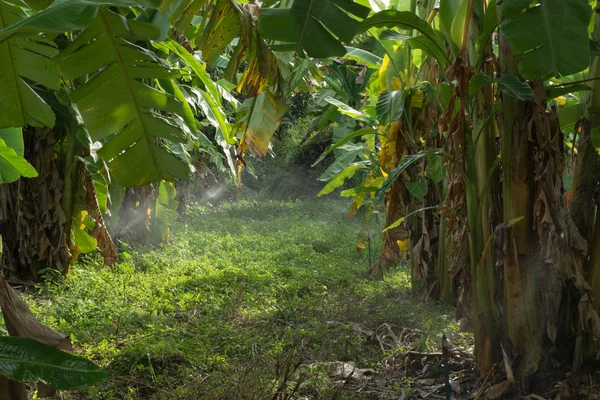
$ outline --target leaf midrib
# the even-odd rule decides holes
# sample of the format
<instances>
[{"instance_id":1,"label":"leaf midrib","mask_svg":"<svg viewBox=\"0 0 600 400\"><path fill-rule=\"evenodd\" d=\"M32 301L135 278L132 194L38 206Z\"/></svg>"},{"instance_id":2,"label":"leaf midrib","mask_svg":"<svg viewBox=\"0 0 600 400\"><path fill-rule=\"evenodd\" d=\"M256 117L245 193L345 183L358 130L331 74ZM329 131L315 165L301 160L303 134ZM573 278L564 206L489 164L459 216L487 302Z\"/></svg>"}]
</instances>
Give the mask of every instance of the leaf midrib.
<instances>
[{"instance_id":1,"label":"leaf midrib","mask_svg":"<svg viewBox=\"0 0 600 400\"><path fill-rule=\"evenodd\" d=\"M125 82L126 88L129 93L134 105L136 115L143 133L143 137L148 146L150 156L152 160L152 164L157 170L160 176L164 178L164 174L154 154L154 145L151 140L143 120L141 111L133 90L127 71L127 69L121 55L116 41L111 29L105 16L105 10L99 9L98 15L108 34L109 41L114 50L116 57L118 63ZM126 151L135 145L135 143L129 147Z\"/></svg>"},{"instance_id":2,"label":"leaf midrib","mask_svg":"<svg viewBox=\"0 0 600 400\"><path fill-rule=\"evenodd\" d=\"M68 367L54 364L51 363L39 362L28 360L16 359L12 358L0 357L0 363L6 362L9 363L13 363L24 364L42 367L50 367L53 369L58 369L66 371L72 371L81 373L98 374L102 374L103 370L99 369L95 371L93 370Z\"/></svg>"},{"instance_id":3,"label":"leaf midrib","mask_svg":"<svg viewBox=\"0 0 600 400\"><path fill-rule=\"evenodd\" d=\"M551 51L552 57L553 68L556 74L558 73L558 69L556 56L556 52L554 47L553 38L552 34L550 30L550 22L549 15L550 11L548 8L547 2L543 1L541 3L542 10L542 14L544 19L544 28L546 32L548 39L548 45ZM568 1L564 0L562 1Z\"/></svg>"},{"instance_id":4,"label":"leaf midrib","mask_svg":"<svg viewBox=\"0 0 600 400\"><path fill-rule=\"evenodd\" d=\"M297 50L298 54L300 52L302 48L302 44L304 35L307 28L309 18L311 18L311 14L313 6L316 1L321 1L319 0L310 0L309 6L303 23L298 42Z\"/></svg>"},{"instance_id":5,"label":"leaf midrib","mask_svg":"<svg viewBox=\"0 0 600 400\"><path fill-rule=\"evenodd\" d=\"M20 107L21 115L23 124L27 124L27 119L25 114L25 110L23 100L19 88L18 79L20 79L16 72L15 65L16 61L13 53L11 47L10 38L6 42L7 49L9 56L9 67L11 71L11 75L15 84L15 88L17 95ZM7 27L5 20L2 6L0 6L0 23L2 27ZM2 44L0 41L0 45Z\"/></svg>"}]
</instances>

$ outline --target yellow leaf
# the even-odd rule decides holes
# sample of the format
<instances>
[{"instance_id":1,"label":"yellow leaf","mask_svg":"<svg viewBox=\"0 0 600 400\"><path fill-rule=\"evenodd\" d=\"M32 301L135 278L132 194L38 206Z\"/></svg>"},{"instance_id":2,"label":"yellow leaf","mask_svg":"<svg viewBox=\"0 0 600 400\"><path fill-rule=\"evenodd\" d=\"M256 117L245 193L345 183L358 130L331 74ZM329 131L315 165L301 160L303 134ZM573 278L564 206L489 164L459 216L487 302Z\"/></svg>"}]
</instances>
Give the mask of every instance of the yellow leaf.
<instances>
[{"instance_id":1,"label":"yellow leaf","mask_svg":"<svg viewBox=\"0 0 600 400\"><path fill-rule=\"evenodd\" d=\"M564 96L560 96L554 99L560 106L564 106L566 104L567 100Z\"/></svg>"},{"instance_id":2,"label":"yellow leaf","mask_svg":"<svg viewBox=\"0 0 600 400\"><path fill-rule=\"evenodd\" d=\"M136 208L140 206L140 202L138 201L137 200L135 206Z\"/></svg>"},{"instance_id":3,"label":"yellow leaf","mask_svg":"<svg viewBox=\"0 0 600 400\"><path fill-rule=\"evenodd\" d=\"M382 91L388 91L387 85L386 82L386 72L389 66L390 62L390 58L386 55L385 55L381 66L379 70L379 82L381 90Z\"/></svg>"},{"instance_id":4,"label":"yellow leaf","mask_svg":"<svg viewBox=\"0 0 600 400\"><path fill-rule=\"evenodd\" d=\"M411 107L414 108L422 108L423 104L423 97L424 99L423 92L420 90L416 90L411 99Z\"/></svg>"},{"instance_id":5,"label":"yellow leaf","mask_svg":"<svg viewBox=\"0 0 600 400\"><path fill-rule=\"evenodd\" d=\"M397 242L401 253L405 253L408 252L409 248L409 240L407 239L405 240L398 240Z\"/></svg>"}]
</instances>

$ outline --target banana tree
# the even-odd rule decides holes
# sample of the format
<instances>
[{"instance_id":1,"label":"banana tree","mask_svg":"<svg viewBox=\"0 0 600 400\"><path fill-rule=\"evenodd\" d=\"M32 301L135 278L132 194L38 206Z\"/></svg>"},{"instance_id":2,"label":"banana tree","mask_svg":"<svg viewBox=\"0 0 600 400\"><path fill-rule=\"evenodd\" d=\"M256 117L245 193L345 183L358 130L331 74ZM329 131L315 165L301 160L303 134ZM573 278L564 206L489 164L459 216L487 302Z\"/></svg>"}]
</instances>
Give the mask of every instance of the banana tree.
<instances>
[{"instance_id":1,"label":"banana tree","mask_svg":"<svg viewBox=\"0 0 600 400\"><path fill-rule=\"evenodd\" d=\"M484 375L502 360L507 370L524 377L537 371L548 347L556 345L575 366L580 365L598 331L597 305L593 299L590 275L598 267L592 244L596 240L594 195L598 182L597 174L586 171L598 161L594 143L594 95L589 96L586 117L576 126L581 138L575 146L578 161L572 210L568 209L563 182L567 152L558 112L547 103L561 94L591 89L570 76L590 68L589 82L597 80L594 64L590 64L588 25L591 19L591 9L587 1L495 2L449 0L441 2L439 10L432 10L427 21L410 12L383 10L363 22L364 29L381 26L419 32L415 37L394 35L418 49L444 73L431 77L439 94L438 127L445 147L446 171L442 194L435 205L441 210L437 228L440 240L438 283L444 298L468 305L461 311L472 323L476 346L476 362ZM380 193L394 194L394 185L406 184L414 179L406 171L415 161L416 154L401 153L397 166L381 185ZM378 97L391 103L392 114L407 117L405 102L394 101L394 95L389 93ZM455 294L442 282L448 274L456 274L456 266L463 270ZM396 227L410 219L410 214L403 210L404 214L387 228ZM560 318L567 306L577 310L576 315ZM544 30L531 33L531 26L545 26ZM388 216L395 211L388 202ZM436 31L429 24L439 26L442 31ZM508 378L515 383L512 373Z\"/></svg>"}]
</instances>

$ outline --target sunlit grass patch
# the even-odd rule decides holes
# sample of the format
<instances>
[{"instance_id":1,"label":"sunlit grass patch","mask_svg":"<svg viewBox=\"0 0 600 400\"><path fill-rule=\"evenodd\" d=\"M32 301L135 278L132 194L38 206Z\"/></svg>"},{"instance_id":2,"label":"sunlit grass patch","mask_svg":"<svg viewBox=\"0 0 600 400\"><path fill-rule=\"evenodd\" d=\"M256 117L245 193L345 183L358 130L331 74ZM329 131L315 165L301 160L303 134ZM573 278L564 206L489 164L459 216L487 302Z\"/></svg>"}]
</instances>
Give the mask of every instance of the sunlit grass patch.
<instances>
[{"instance_id":1,"label":"sunlit grass patch","mask_svg":"<svg viewBox=\"0 0 600 400\"><path fill-rule=\"evenodd\" d=\"M99 260L89 259L74 266L66 283L41 285L37 294L28 294L27 299L43 321L61 332L73 333L78 350L110 369L113 378L101 388L69 395L80 398L115 399L234 398L239 390L254 391L257 398L268 398L281 383L299 385L298 393L308 396L316 388L323 393L334 390L333 383L317 366L324 362L352 361L363 367L376 367L383 353L356 325L374 331L384 323L394 326L415 328L423 332L419 346L424 350L436 347L442 330L452 329L448 307L412 298L408 270L398 269L390 272L382 282L367 278L367 254L359 255L354 247L360 221L343 219L346 205L343 201L289 201L249 200L213 206L192 205L173 231L171 243L157 248L128 249L121 263L111 270L101 265ZM283 365L304 364L303 371L313 371L299 381L301 373L281 376ZM381 245L377 232L381 227L373 225L373 255L377 254Z\"/></svg>"}]
</instances>

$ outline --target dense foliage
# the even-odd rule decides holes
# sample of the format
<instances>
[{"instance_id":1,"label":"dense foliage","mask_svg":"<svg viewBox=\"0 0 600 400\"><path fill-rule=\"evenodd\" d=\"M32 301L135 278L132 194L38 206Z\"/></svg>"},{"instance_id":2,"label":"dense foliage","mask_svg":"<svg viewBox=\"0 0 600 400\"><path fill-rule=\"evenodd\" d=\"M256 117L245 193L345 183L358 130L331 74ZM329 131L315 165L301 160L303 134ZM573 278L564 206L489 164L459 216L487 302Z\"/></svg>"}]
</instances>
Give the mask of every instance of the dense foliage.
<instances>
[{"instance_id":1,"label":"dense foliage","mask_svg":"<svg viewBox=\"0 0 600 400\"><path fill-rule=\"evenodd\" d=\"M481 376L493 373L498 365L507 378L504 390L530 391L529 380L553 360L565 360L577 370L600 351L600 279L600 220L597 215L600 176L598 114L600 20L588 0L297 0L274 1L194 0L66 1L10 0L0 3L0 72L0 222L3 246L2 273L16 282L38 280L41 276L66 275L80 255L101 252L105 266L118 269L118 244L171 241L176 214L214 178L239 191L246 172L278 181L290 180L306 194L312 194L307 163L319 166L320 196L335 192L353 200L346 216L362 216L365 226L380 212L385 212L382 250L368 271L378 279L409 255L412 289L422 297L439 299L456 305L456 315L475 336L475 362ZM280 168L298 167L291 173L276 175L253 159L275 154L277 141L271 142L283 119L289 128L276 134L286 157ZM364 250L371 236L365 229L358 235L357 249Z\"/></svg>"}]
</instances>

